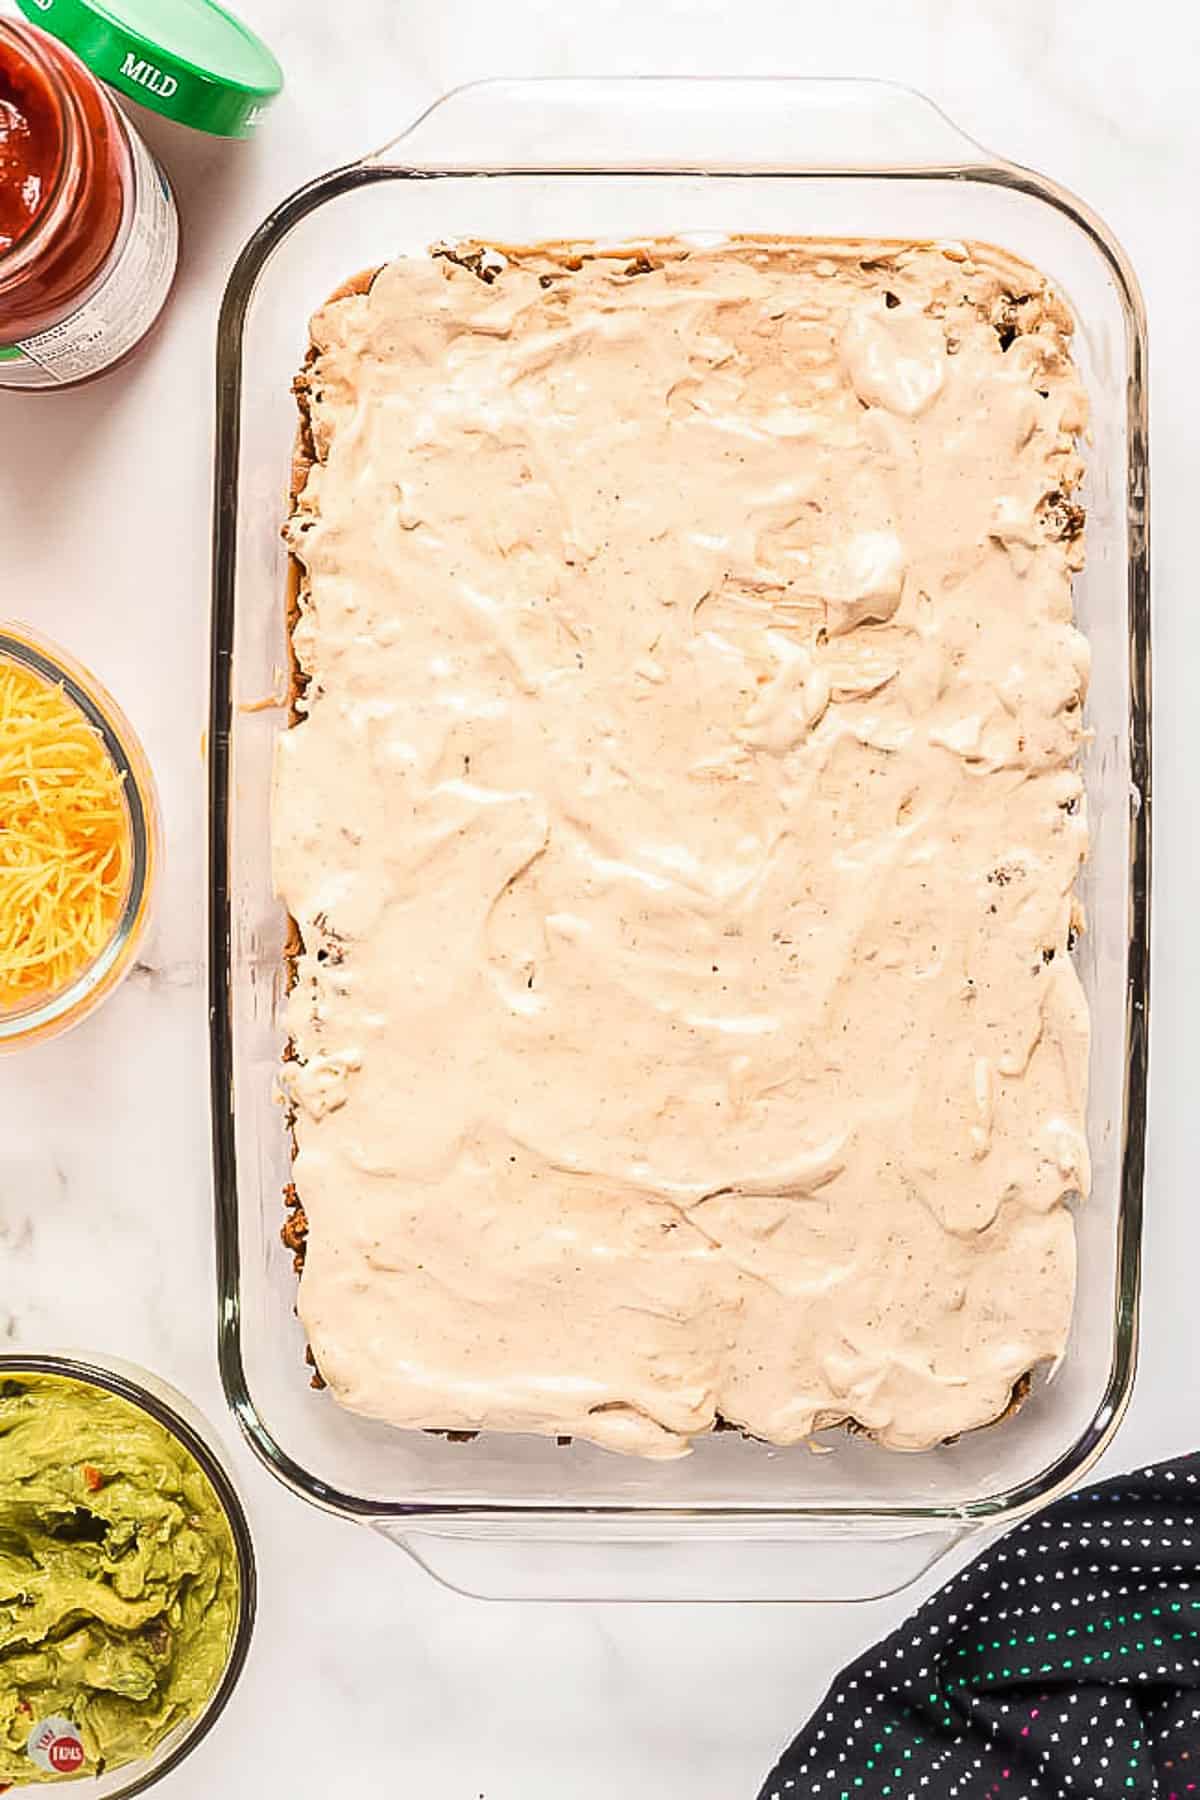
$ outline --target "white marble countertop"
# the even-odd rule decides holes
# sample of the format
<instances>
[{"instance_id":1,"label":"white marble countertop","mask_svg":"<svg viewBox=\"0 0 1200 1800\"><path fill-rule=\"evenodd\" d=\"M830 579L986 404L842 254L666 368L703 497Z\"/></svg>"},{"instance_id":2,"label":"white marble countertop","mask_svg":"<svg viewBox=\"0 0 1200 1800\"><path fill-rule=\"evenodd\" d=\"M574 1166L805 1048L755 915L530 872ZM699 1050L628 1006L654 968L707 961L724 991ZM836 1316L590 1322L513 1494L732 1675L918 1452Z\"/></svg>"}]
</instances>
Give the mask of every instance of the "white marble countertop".
<instances>
[{"instance_id":1,"label":"white marble countertop","mask_svg":"<svg viewBox=\"0 0 1200 1800\"><path fill-rule=\"evenodd\" d=\"M289 87L255 146L228 145L140 118L178 186L185 237L180 278L160 334L117 378L55 396L0 395L0 608L63 642L114 690L142 735L161 784L167 862L154 937L135 976L75 1034L3 1062L0 1080L0 1347L105 1349L150 1365L193 1396L219 1427L243 1482L261 1559L261 1617L248 1671L222 1725L169 1783L175 1800L212 1793L474 1800L746 1798L842 1663L892 1626L926 1589L863 1607L580 1607L474 1602L446 1590L372 1533L308 1509L274 1483L236 1438L216 1377L204 967L205 802L201 740L206 716L214 319L234 253L272 204L308 178L389 138L444 88L495 73L834 73L888 76L923 88L979 140L1084 194L1126 244L1145 290L1151 322L1157 684L1155 978L1143 1350L1137 1393L1107 1468L1196 1447L1200 1349L1192 1012L1200 1002L1200 943L1192 915L1200 883L1200 838L1191 825L1188 693L1200 662L1200 614L1188 552L1200 442L1194 310L1200 290L1195 194L1200 167L1200 32L1194 12L1151 4L1138 12L1134 55L1129 11L1110 0L1012 0L1002 8L870 0L810 9L779 0L589 0L444 0L437 7L390 0L238 0L282 58Z\"/></svg>"}]
</instances>

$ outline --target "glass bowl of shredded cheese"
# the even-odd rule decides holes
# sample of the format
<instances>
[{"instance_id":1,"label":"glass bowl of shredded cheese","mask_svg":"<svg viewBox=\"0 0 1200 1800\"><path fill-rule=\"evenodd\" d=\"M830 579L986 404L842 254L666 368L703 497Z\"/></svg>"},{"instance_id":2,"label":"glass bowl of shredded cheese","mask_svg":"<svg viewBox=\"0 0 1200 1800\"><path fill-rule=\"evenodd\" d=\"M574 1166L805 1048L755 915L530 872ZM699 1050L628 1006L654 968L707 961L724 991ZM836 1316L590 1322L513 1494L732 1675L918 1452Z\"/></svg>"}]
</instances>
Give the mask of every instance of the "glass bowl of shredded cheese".
<instances>
[{"instance_id":1,"label":"glass bowl of shredded cheese","mask_svg":"<svg viewBox=\"0 0 1200 1800\"><path fill-rule=\"evenodd\" d=\"M74 1025L117 985L131 965L146 922L158 851L157 804L149 766L127 720L105 690L73 660L20 625L0 624L0 1050L26 1044Z\"/></svg>"}]
</instances>

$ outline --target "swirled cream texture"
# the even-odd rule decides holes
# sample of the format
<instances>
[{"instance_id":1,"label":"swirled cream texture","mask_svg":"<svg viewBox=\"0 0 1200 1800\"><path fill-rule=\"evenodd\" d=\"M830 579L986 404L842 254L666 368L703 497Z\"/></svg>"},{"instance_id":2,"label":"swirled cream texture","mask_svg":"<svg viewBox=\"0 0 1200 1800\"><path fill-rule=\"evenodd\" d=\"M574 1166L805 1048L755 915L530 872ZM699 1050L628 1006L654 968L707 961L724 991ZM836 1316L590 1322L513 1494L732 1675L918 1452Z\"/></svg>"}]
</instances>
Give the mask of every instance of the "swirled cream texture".
<instances>
[{"instance_id":1,"label":"swirled cream texture","mask_svg":"<svg viewBox=\"0 0 1200 1800\"><path fill-rule=\"evenodd\" d=\"M298 1189L310 1227L299 1306L319 1367L339 1402L401 1426L572 1434L618 1450L670 1458L722 1419L782 1445L849 1418L892 1447L916 1449L1000 1416L1022 1374L1064 1351L1075 1283L1071 1197L1086 1192L1087 1011L1068 949L1086 832L1078 757L1089 656L1071 618L1085 398L1069 353L1070 316L1034 269L980 245L669 241L612 253L584 245L403 259L317 313L306 381L312 462L287 532L304 572L293 647L307 682L298 722L278 739L273 834L277 887L303 937L288 1014Z\"/></svg>"}]
</instances>

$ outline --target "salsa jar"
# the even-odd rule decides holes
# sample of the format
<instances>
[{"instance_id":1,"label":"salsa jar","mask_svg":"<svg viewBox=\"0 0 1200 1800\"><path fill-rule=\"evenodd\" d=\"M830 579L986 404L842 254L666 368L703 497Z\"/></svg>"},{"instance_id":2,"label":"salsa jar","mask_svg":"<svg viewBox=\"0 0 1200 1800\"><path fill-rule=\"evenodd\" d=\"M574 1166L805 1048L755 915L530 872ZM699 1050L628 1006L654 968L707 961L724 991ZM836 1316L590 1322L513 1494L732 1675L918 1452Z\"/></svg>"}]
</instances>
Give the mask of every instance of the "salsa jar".
<instances>
[{"instance_id":1,"label":"salsa jar","mask_svg":"<svg viewBox=\"0 0 1200 1800\"><path fill-rule=\"evenodd\" d=\"M177 260L178 230L174 197L158 164L96 77L65 44L26 22L0 17L0 388L56 388L97 376L127 355L151 328L169 292Z\"/></svg>"}]
</instances>

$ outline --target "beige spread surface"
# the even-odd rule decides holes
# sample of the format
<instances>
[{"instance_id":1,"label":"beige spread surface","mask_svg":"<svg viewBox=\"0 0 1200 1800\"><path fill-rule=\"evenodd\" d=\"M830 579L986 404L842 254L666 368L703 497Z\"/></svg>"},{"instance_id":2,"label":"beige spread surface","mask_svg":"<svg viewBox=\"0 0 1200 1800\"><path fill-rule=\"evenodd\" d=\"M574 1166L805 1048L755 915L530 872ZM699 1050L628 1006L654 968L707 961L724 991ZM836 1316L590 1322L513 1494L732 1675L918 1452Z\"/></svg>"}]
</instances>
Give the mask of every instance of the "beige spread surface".
<instances>
[{"instance_id":1,"label":"beige spread surface","mask_svg":"<svg viewBox=\"0 0 1200 1800\"><path fill-rule=\"evenodd\" d=\"M289 1013L298 1190L310 1223L299 1310L322 1372L341 1403L400 1425L571 1433L623 1451L676 1456L720 1417L781 1444L852 1417L890 1446L917 1448L997 1417L1021 1374L1064 1350L1075 1282L1070 1195L1086 1190L1086 1010L1068 951L1073 885L1087 843L1078 756L1088 651L1072 623L1077 437L1086 416L1064 309L1032 269L980 246L668 244L639 259L538 250L476 272L441 258L401 260L315 316L311 411L316 457L288 532L306 575L293 645L310 681L300 723L279 738L273 828L277 888L304 937Z\"/></svg>"}]
</instances>

